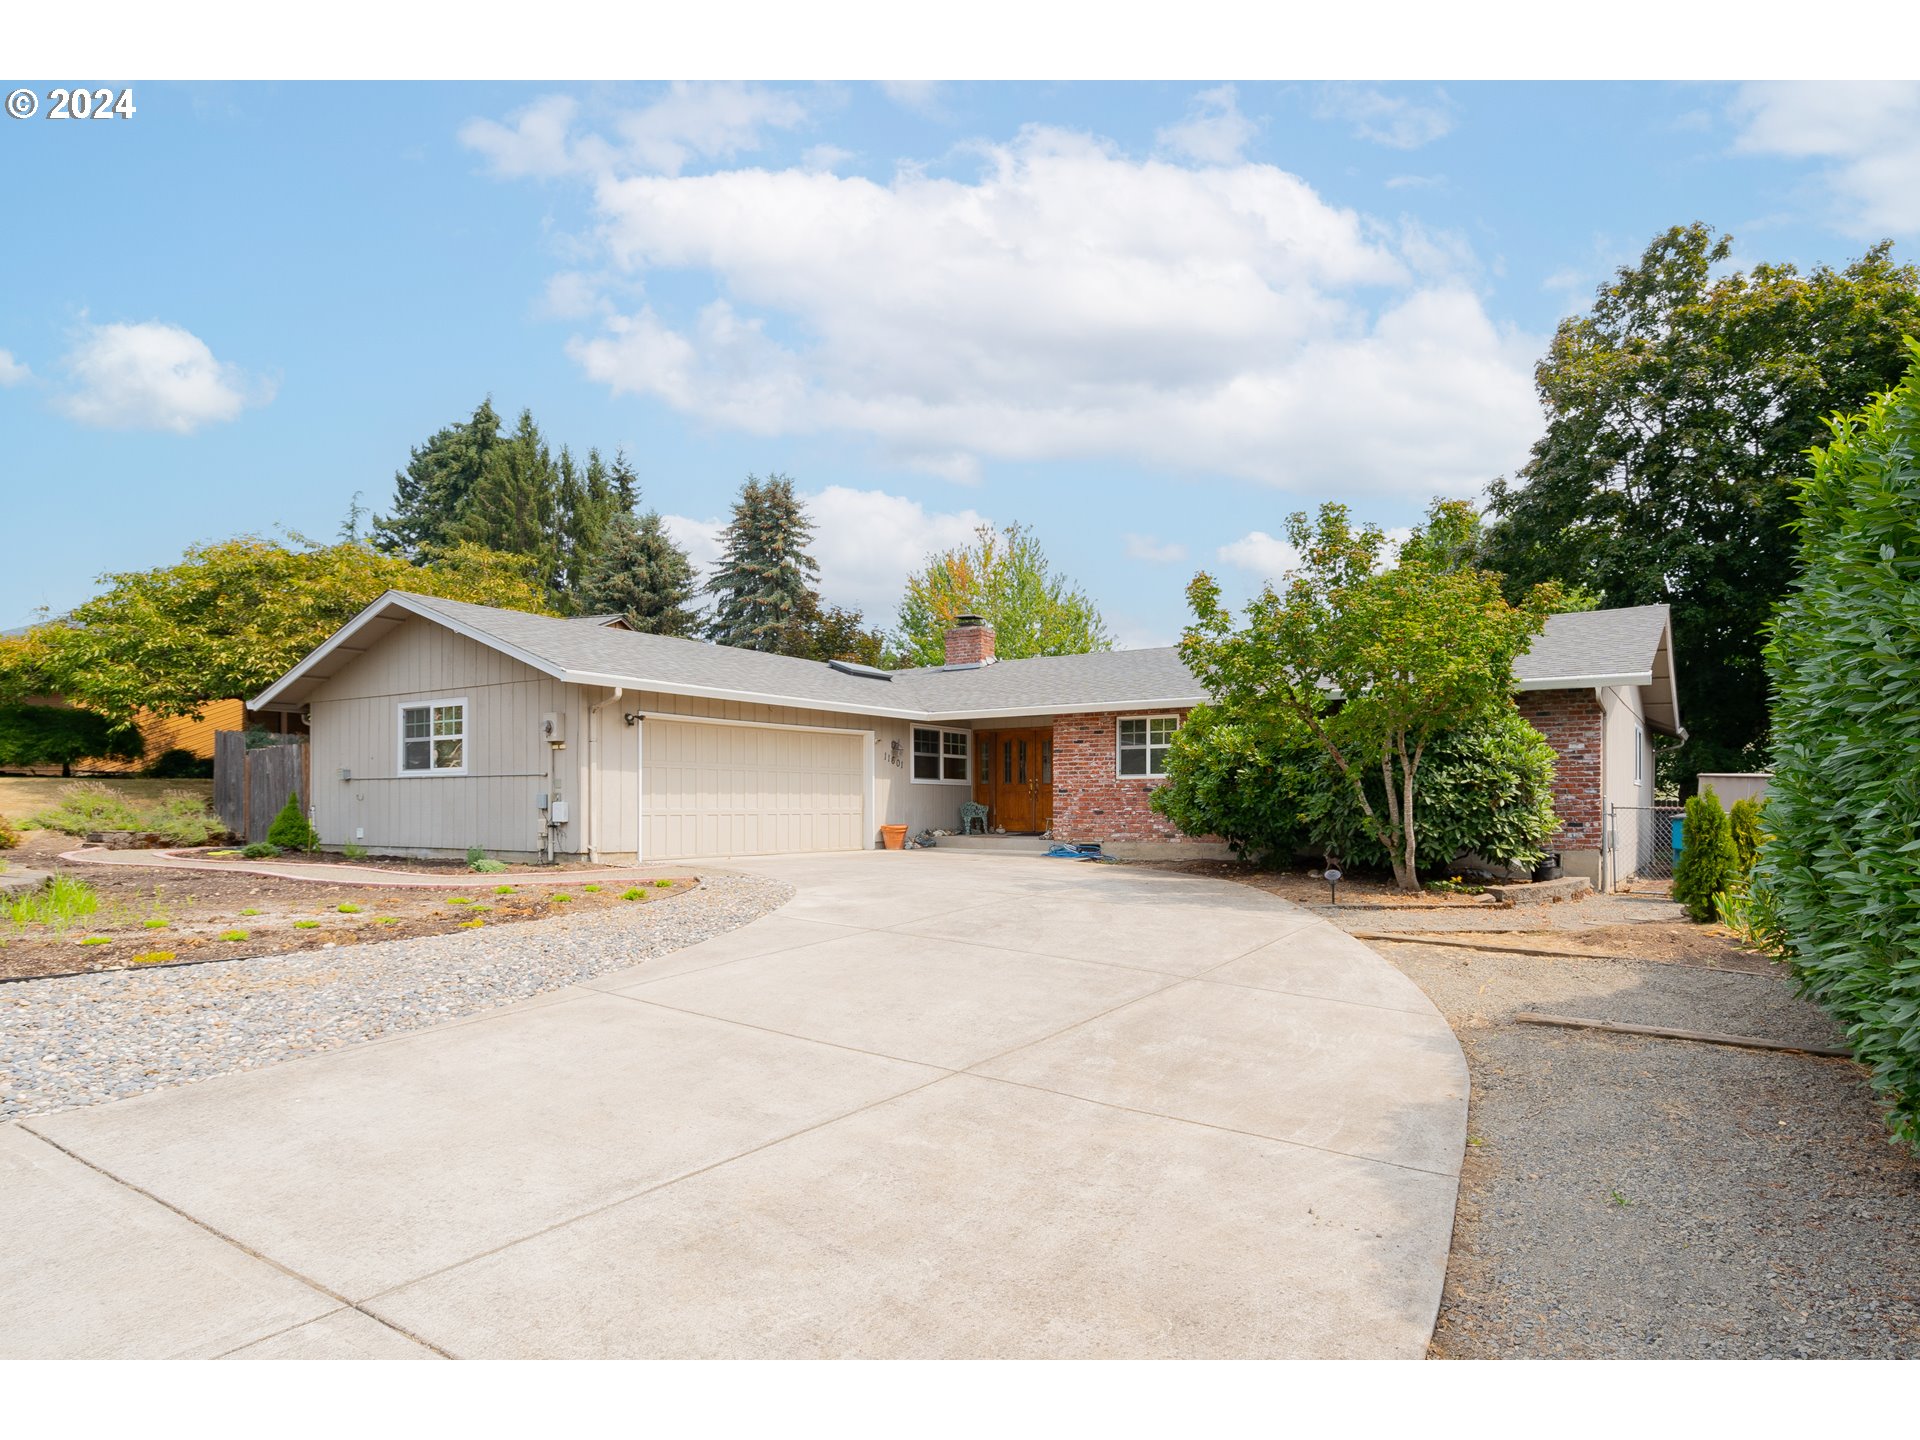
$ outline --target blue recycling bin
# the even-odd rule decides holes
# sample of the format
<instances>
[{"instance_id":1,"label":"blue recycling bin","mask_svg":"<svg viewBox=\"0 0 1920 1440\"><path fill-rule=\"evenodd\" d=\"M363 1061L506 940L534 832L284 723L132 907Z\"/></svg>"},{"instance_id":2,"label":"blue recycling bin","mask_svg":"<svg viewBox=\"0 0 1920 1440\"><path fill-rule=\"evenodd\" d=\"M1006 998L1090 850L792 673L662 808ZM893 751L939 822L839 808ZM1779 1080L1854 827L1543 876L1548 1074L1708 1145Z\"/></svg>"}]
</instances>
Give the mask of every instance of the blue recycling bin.
<instances>
[{"instance_id":1,"label":"blue recycling bin","mask_svg":"<svg viewBox=\"0 0 1920 1440\"><path fill-rule=\"evenodd\" d=\"M1671 823L1671 844L1673 852L1677 855L1683 850L1683 835L1684 819L1676 818Z\"/></svg>"}]
</instances>

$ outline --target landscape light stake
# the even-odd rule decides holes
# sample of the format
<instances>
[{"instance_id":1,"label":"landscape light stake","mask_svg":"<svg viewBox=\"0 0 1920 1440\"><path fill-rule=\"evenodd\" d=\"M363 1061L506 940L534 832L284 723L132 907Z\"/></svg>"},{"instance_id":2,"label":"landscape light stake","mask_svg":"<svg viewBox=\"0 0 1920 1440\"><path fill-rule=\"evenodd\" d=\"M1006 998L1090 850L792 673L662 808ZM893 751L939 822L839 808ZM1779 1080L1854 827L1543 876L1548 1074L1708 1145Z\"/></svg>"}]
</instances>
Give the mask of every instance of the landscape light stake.
<instances>
[{"instance_id":1,"label":"landscape light stake","mask_svg":"<svg viewBox=\"0 0 1920 1440\"><path fill-rule=\"evenodd\" d=\"M1342 872L1336 868L1329 867L1324 872L1324 877L1329 884L1330 894L1330 904L1337 906L1337 885L1342 876Z\"/></svg>"}]
</instances>

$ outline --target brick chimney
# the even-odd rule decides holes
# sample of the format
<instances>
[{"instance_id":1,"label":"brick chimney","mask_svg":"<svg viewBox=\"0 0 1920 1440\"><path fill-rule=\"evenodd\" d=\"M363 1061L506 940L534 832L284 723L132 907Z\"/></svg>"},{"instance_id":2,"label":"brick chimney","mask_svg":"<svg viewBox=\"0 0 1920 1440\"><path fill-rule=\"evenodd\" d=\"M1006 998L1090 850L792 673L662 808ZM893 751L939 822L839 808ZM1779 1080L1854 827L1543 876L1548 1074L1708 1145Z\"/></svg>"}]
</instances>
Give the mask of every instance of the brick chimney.
<instances>
[{"instance_id":1,"label":"brick chimney","mask_svg":"<svg viewBox=\"0 0 1920 1440\"><path fill-rule=\"evenodd\" d=\"M995 630L978 615L963 614L956 617L954 626L945 632L945 662L947 666L989 664L995 660Z\"/></svg>"}]
</instances>

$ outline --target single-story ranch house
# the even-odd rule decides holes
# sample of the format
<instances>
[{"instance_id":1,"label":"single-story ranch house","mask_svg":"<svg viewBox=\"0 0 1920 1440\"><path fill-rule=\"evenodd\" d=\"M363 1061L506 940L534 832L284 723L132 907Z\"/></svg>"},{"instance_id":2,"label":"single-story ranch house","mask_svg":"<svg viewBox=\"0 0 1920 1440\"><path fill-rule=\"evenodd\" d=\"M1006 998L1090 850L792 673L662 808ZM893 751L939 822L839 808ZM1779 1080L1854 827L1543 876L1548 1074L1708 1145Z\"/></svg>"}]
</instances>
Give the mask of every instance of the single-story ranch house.
<instances>
[{"instance_id":1,"label":"single-story ranch house","mask_svg":"<svg viewBox=\"0 0 1920 1440\"><path fill-rule=\"evenodd\" d=\"M1172 734L1205 694L1172 647L995 662L993 629L968 616L948 633L946 665L892 673L632 632L617 620L556 618L389 591L251 702L254 709L304 714L312 734L313 820L326 845L356 842L375 852L454 857L477 845L493 855L652 861L873 848L882 825L958 829L964 801L986 805L993 830L1100 844L1120 857L1223 854L1219 844L1183 836L1148 806ZM1516 669L1520 709L1556 749L1563 864L1598 879L1604 802L1652 804L1652 731L1680 735L1666 606L1558 615Z\"/></svg>"}]
</instances>

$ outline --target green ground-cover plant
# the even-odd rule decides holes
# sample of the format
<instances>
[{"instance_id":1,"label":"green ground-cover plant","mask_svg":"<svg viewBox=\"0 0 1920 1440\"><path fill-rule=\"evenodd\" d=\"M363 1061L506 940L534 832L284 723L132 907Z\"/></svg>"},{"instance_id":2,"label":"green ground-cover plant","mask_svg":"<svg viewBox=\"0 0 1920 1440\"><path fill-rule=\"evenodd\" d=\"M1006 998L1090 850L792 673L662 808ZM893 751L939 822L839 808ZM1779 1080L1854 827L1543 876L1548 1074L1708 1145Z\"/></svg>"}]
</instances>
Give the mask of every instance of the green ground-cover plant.
<instances>
[{"instance_id":1,"label":"green ground-cover plant","mask_svg":"<svg viewBox=\"0 0 1920 1440\"><path fill-rule=\"evenodd\" d=\"M61 790L58 803L33 815L29 823L42 828L76 836L94 832L121 831L156 834L168 845L201 845L225 829L208 811L203 798L183 791L170 791L153 798L134 798L98 782L79 782Z\"/></svg>"},{"instance_id":2,"label":"green ground-cover plant","mask_svg":"<svg viewBox=\"0 0 1920 1440\"><path fill-rule=\"evenodd\" d=\"M336 906L336 910L340 913L345 914L354 914L361 913L362 908L357 904L350 902L342 902Z\"/></svg>"},{"instance_id":3,"label":"green ground-cover plant","mask_svg":"<svg viewBox=\"0 0 1920 1440\"><path fill-rule=\"evenodd\" d=\"M5 914L12 925L19 929L31 925L44 925L56 931L64 930L76 920L93 915L100 909L99 895L91 885L67 875L56 875L46 886L15 899L5 905Z\"/></svg>"},{"instance_id":4,"label":"green ground-cover plant","mask_svg":"<svg viewBox=\"0 0 1920 1440\"><path fill-rule=\"evenodd\" d=\"M674 882L670 879L662 878L654 881L653 883L656 888L671 888Z\"/></svg>"},{"instance_id":5,"label":"green ground-cover plant","mask_svg":"<svg viewBox=\"0 0 1920 1440\"><path fill-rule=\"evenodd\" d=\"M88 947L106 945L111 943L110 937L96 935L83 938L78 944Z\"/></svg>"},{"instance_id":6,"label":"green ground-cover plant","mask_svg":"<svg viewBox=\"0 0 1920 1440\"><path fill-rule=\"evenodd\" d=\"M477 903L473 897L461 896L448 897L445 903L450 905L465 906L473 905Z\"/></svg>"},{"instance_id":7,"label":"green ground-cover plant","mask_svg":"<svg viewBox=\"0 0 1920 1440\"><path fill-rule=\"evenodd\" d=\"M286 850L313 851L319 846L319 836L305 814L298 792L289 794L285 803L269 827L267 841Z\"/></svg>"},{"instance_id":8,"label":"green ground-cover plant","mask_svg":"<svg viewBox=\"0 0 1920 1440\"><path fill-rule=\"evenodd\" d=\"M603 888L598 884L590 883L582 886L582 890L587 893L597 893Z\"/></svg>"},{"instance_id":9,"label":"green ground-cover plant","mask_svg":"<svg viewBox=\"0 0 1920 1440\"><path fill-rule=\"evenodd\" d=\"M570 903L574 898L571 894L564 892L559 892L550 896L550 900L555 903Z\"/></svg>"},{"instance_id":10,"label":"green ground-cover plant","mask_svg":"<svg viewBox=\"0 0 1920 1440\"><path fill-rule=\"evenodd\" d=\"M295 920L293 923L294 928L319 928L321 922L309 919Z\"/></svg>"},{"instance_id":11,"label":"green ground-cover plant","mask_svg":"<svg viewBox=\"0 0 1920 1440\"><path fill-rule=\"evenodd\" d=\"M247 931L238 929L232 929L221 932L218 937L221 941L232 942L244 941L250 937Z\"/></svg>"},{"instance_id":12,"label":"green ground-cover plant","mask_svg":"<svg viewBox=\"0 0 1920 1440\"><path fill-rule=\"evenodd\" d=\"M468 847L466 858L470 870L479 873L501 873L509 868L507 864L489 857L482 846Z\"/></svg>"},{"instance_id":13,"label":"green ground-cover plant","mask_svg":"<svg viewBox=\"0 0 1920 1440\"><path fill-rule=\"evenodd\" d=\"M130 959L130 963L137 965L146 965L161 964L173 961L176 957L176 952L160 951L148 951L134 954Z\"/></svg>"},{"instance_id":14,"label":"green ground-cover plant","mask_svg":"<svg viewBox=\"0 0 1920 1440\"><path fill-rule=\"evenodd\" d=\"M366 847L354 842L346 842L341 847L341 854L343 858L352 861L364 860L368 854Z\"/></svg>"},{"instance_id":15,"label":"green ground-cover plant","mask_svg":"<svg viewBox=\"0 0 1920 1440\"><path fill-rule=\"evenodd\" d=\"M1800 572L1777 613L1766 655L1773 691L1774 756L1753 895L1764 925L1779 938L1805 992L1832 1012L1887 1105L1894 1135L1920 1148L1920 765L1920 459L1920 342L1907 341L1912 364L1901 384L1857 414L1836 420L1797 493Z\"/></svg>"},{"instance_id":16,"label":"green ground-cover plant","mask_svg":"<svg viewBox=\"0 0 1920 1440\"><path fill-rule=\"evenodd\" d=\"M650 898L648 892L638 887L632 887L623 892L619 898L628 901L644 901Z\"/></svg>"},{"instance_id":17,"label":"green ground-cover plant","mask_svg":"<svg viewBox=\"0 0 1920 1440\"><path fill-rule=\"evenodd\" d=\"M1686 802L1682 834L1682 852L1675 865L1672 892L1674 900L1686 908L1690 917L1698 923L1706 923L1717 918L1717 898L1734 886L1740 877L1739 863L1727 816L1716 793L1709 787Z\"/></svg>"},{"instance_id":18,"label":"green ground-cover plant","mask_svg":"<svg viewBox=\"0 0 1920 1440\"><path fill-rule=\"evenodd\" d=\"M277 857L283 853L280 846L270 841L262 841L247 845L239 852L242 857L250 859L269 859Z\"/></svg>"},{"instance_id":19,"label":"green ground-cover plant","mask_svg":"<svg viewBox=\"0 0 1920 1440\"><path fill-rule=\"evenodd\" d=\"M515 886L505 884L494 887L493 893L497 895L506 895L514 892Z\"/></svg>"}]
</instances>

